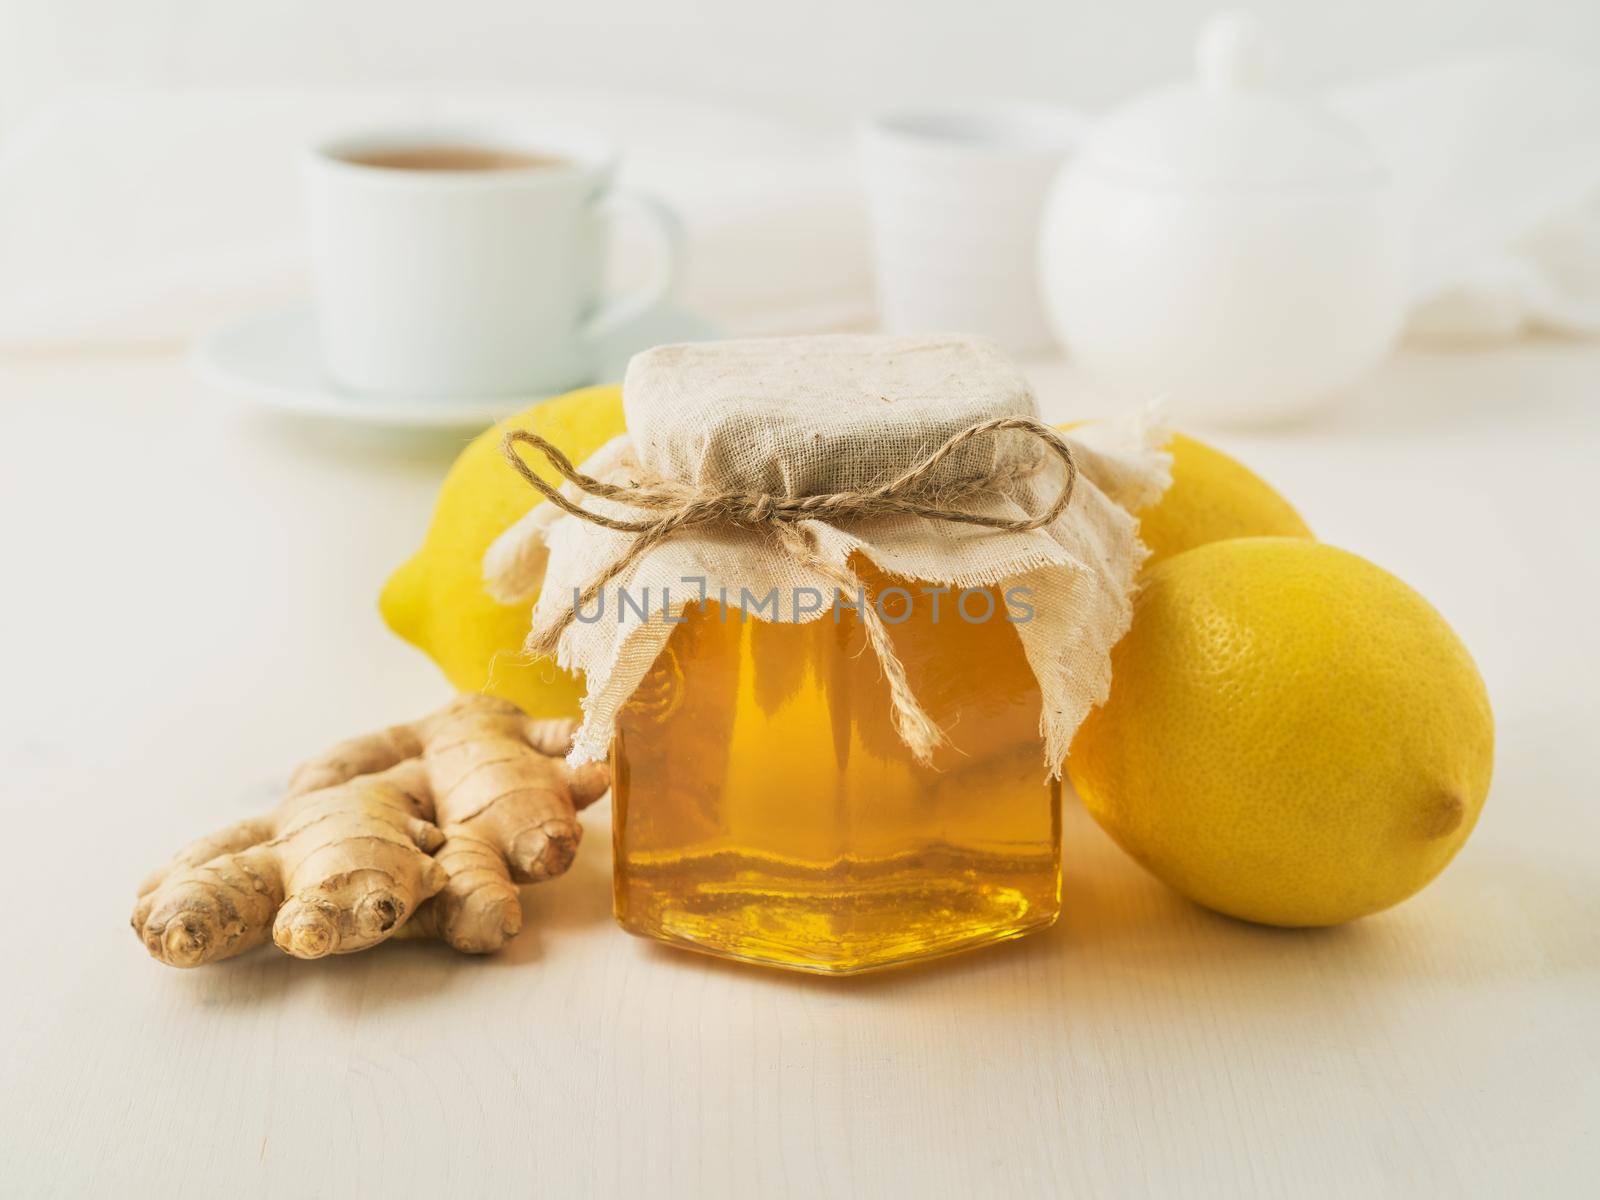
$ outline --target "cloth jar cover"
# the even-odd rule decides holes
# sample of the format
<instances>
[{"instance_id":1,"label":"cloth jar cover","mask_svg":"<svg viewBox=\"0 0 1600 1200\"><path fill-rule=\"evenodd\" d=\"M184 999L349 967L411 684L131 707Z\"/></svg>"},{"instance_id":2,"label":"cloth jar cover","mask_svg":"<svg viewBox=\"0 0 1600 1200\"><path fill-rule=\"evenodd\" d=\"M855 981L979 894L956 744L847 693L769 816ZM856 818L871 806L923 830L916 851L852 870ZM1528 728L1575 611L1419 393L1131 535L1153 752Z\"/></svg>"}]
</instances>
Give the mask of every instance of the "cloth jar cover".
<instances>
[{"instance_id":1,"label":"cloth jar cover","mask_svg":"<svg viewBox=\"0 0 1600 1200\"><path fill-rule=\"evenodd\" d=\"M798 560L766 531L730 523L690 528L652 547L607 584L634 602L610 605L599 618L569 623L556 646L559 665L586 674L585 718L572 753L578 763L606 755L618 714L676 628L671 618L708 595L761 621L804 622L832 616L839 572L857 552L890 574L949 587L1027 587L1033 616L1014 624L1043 697L1042 732L1049 769L1057 770L1078 724L1110 688L1109 651L1130 624L1132 582L1147 553L1130 512L1157 500L1169 482L1170 461L1144 427L1127 423L1078 430L1068 440L1079 473L1071 501L1058 519L1021 533L904 514L797 522L828 571ZM659 347L633 358L623 388L628 433L600 449L581 470L611 484L662 478L701 489L797 497L859 490L895 477L974 424L995 418L1038 416L1028 383L998 349L984 340L955 336L897 338L837 335ZM543 503L493 543L484 561L488 586L505 603L538 597L531 622L534 636L560 622L582 592L629 554L637 534L597 526ZM962 510L1012 522L1047 511L1065 482L1065 467L1028 433L1008 430L976 437L940 463L926 483L933 493L961 491ZM635 520L650 515L617 500L581 495L568 483L562 494L607 517Z\"/></svg>"}]
</instances>

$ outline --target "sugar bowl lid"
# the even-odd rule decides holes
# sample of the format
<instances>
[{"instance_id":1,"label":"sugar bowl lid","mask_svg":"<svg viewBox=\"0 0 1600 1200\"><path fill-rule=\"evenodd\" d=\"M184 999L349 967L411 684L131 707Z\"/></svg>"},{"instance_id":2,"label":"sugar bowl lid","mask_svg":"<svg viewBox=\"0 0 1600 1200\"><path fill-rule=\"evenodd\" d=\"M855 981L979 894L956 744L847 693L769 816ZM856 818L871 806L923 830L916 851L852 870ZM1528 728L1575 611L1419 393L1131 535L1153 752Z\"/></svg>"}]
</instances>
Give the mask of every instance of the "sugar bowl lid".
<instances>
[{"instance_id":1,"label":"sugar bowl lid","mask_svg":"<svg viewBox=\"0 0 1600 1200\"><path fill-rule=\"evenodd\" d=\"M1161 188L1336 188L1378 184L1385 176L1376 153L1358 131L1313 102L1272 86L1276 55L1270 38L1254 19L1242 13L1220 13L1208 20L1196 44L1196 79L1152 92L1115 110L1096 124L1082 153L1089 166L1124 183Z\"/></svg>"}]
</instances>

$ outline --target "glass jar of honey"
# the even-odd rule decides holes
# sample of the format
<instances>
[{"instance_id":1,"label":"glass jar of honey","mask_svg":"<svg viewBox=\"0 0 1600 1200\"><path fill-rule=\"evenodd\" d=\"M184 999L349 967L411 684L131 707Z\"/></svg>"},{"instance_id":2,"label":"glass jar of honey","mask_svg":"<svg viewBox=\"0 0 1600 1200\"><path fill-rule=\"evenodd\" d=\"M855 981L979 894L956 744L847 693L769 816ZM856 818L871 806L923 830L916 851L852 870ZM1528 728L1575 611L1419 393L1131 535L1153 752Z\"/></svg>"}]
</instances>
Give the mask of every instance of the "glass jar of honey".
<instances>
[{"instance_id":1,"label":"glass jar of honey","mask_svg":"<svg viewBox=\"0 0 1600 1200\"><path fill-rule=\"evenodd\" d=\"M610 756L613 768L615 915L629 932L732 959L832 975L866 971L1015 938L1057 919L1061 894L1059 767L1079 723L1109 688L1111 648L1131 620L1133 582L1145 555L1131 511L1154 501L1166 483L1166 465L1141 429L1061 432L1042 420L1028 382L992 343L954 335L902 338L838 335L657 347L631 360L622 391L627 430L577 468L552 442L528 430L505 434L508 463L544 500L497 540L485 560L485 578L501 603L535 601L527 648L585 677L584 713L568 757L575 765Z\"/></svg>"},{"instance_id":2,"label":"glass jar of honey","mask_svg":"<svg viewBox=\"0 0 1600 1200\"><path fill-rule=\"evenodd\" d=\"M883 585L902 589L881 601L912 688L947 738L927 766L916 761L892 726L886 685L854 612L839 607L806 624L770 624L712 602L690 610L621 715L613 753L615 915L627 930L718 955L811 972L850 974L1002 941L1053 923L1060 907L1060 784L1048 776L1040 734L1040 693L1013 624L1018 612L997 589L953 589L872 574L863 564L860 573L876 603Z\"/></svg>"}]
</instances>

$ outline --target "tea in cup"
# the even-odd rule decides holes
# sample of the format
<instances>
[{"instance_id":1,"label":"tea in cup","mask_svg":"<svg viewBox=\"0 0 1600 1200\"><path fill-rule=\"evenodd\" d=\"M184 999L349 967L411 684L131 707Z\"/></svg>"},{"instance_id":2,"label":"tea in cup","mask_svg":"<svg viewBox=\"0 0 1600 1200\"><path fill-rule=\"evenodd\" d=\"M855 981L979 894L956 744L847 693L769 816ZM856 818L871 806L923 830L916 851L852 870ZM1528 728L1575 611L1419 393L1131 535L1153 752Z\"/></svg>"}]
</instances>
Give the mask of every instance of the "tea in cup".
<instances>
[{"instance_id":1,"label":"tea in cup","mask_svg":"<svg viewBox=\"0 0 1600 1200\"><path fill-rule=\"evenodd\" d=\"M434 129L336 137L309 149L305 162L315 299L325 370L347 390L375 395L488 397L550 393L592 381L603 341L655 312L668 300L680 273L685 239L672 211L651 197L613 187L616 151L596 138L573 132L530 134ZM610 300L600 297L610 216L624 208L638 212L653 235L657 269L637 292Z\"/></svg>"}]
</instances>

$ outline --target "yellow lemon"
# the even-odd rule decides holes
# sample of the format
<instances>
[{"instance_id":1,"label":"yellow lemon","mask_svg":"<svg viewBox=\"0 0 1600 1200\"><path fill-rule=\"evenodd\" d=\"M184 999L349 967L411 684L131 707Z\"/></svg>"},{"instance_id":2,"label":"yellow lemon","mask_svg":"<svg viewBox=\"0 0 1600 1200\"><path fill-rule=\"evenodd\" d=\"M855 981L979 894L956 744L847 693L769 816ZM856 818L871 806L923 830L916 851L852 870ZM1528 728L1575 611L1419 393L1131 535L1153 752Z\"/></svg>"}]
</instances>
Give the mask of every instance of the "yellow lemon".
<instances>
[{"instance_id":1,"label":"yellow lemon","mask_svg":"<svg viewBox=\"0 0 1600 1200\"><path fill-rule=\"evenodd\" d=\"M1232 457L1186 434L1173 433L1164 447L1172 456L1172 484L1158 503L1138 512L1141 538L1151 551L1145 570L1166 558L1214 541L1240 537L1273 536L1312 538L1313 534L1294 507L1267 482ZM1068 431L1082 422L1071 422L1058 427Z\"/></svg>"},{"instance_id":2,"label":"yellow lemon","mask_svg":"<svg viewBox=\"0 0 1600 1200\"><path fill-rule=\"evenodd\" d=\"M527 429L546 437L578 464L624 429L620 386L585 388L537 406L482 433L461 453L443 482L423 545L386 583L379 602L383 618L394 631L429 654L454 686L464 690L479 690L511 700L536 716L576 713L582 685L547 662L529 662L520 652L529 627L531 604L501 605L488 595L482 582L482 560L489 543L542 499L504 462L499 445L508 428ZM535 465L541 476L557 482L555 471L542 462Z\"/></svg>"},{"instance_id":3,"label":"yellow lemon","mask_svg":"<svg viewBox=\"0 0 1600 1200\"><path fill-rule=\"evenodd\" d=\"M1165 447L1173 456L1172 485L1157 504L1138 513L1141 537L1152 552L1146 569L1172 556L1208 543L1231 538L1269 536L1312 538L1312 532L1297 512L1277 491L1238 461L1205 443L1179 433Z\"/></svg>"},{"instance_id":4,"label":"yellow lemon","mask_svg":"<svg viewBox=\"0 0 1600 1200\"><path fill-rule=\"evenodd\" d=\"M1283 538L1245 538L1212 543L1168 559L1145 576L1130 632L1114 650L1111 697L1080 728L1067 763L1069 775L1090 813L1125 850L1171 887L1203 905L1243 919L1285 926L1330 925L1375 912L1411 896L1445 867L1471 832L1490 784L1494 728L1486 689L1467 651L1440 615L1404 583L1357 556L1313 541Z\"/></svg>"}]
</instances>

